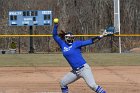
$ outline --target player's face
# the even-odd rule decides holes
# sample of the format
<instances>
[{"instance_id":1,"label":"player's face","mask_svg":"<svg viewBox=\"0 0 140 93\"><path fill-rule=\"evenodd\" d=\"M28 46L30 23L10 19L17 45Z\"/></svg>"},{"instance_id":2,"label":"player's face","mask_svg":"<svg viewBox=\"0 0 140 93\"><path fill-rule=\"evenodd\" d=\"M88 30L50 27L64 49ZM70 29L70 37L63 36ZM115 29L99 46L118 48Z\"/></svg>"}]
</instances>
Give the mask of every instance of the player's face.
<instances>
[{"instance_id":1,"label":"player's face","mask_svg":"<svg viewBox=\"0 0 140 93\"><path fill-rule=\"evenodd\" d=\"M65 42L69 45L71 45L74 41L74 36L71 34L66 34L65 37Z\"/></svg>"}]
</instances>

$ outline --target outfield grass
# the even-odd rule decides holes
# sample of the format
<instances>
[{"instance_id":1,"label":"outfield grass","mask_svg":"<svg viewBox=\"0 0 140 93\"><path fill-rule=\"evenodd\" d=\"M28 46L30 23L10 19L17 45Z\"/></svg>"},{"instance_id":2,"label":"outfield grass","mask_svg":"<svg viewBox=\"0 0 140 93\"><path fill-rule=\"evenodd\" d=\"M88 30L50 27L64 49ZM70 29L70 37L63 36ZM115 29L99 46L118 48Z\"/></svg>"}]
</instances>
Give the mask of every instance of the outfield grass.
<instances>
[{"instance_id":1,"label":"outfield grass","mask_svg":"<svg viewBox=\"0 0 140 93\"><path fill-rule=\"evenodd\" d=\"M1 54L0 57L0 66L3 67L13 67L22 66L20 67L29 66L69 66L67 62L62 55L63 54ZM90 53L86 53L82 55L85 57L85 58L88 64L89 63L92 67L92 65L97 66L136 66L140 65L140 54L128 53L121 54L117 53L92 53L94 54Z\"/></svg>"}]
</instances>

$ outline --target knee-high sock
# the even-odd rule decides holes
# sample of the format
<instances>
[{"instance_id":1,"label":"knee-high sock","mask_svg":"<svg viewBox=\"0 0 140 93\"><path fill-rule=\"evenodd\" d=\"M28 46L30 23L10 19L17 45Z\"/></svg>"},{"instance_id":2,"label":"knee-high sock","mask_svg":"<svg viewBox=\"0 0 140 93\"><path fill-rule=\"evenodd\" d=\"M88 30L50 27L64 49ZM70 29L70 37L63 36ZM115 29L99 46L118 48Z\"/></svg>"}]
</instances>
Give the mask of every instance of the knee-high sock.
<instances>
[{"instance_id":1,"label":"knee-high sock","mask_svg":"<svg viewBox=\"0 0 140 93\"><path fill-rule=\"evenodd\" d=\"M100 86L98 86L95 92L98 93L106 93L106 91Z\"/></svg>"},{"instance_id":2,"label":"knee-high sock","mask_svg":"<svg viewBox=\"0 0 140 93\"><path fill-rule=\"evenodd\" d=\"M61 87L62 93L68 93L68 87L67 86L62 88Z\"/></svg>"}]
</instances>

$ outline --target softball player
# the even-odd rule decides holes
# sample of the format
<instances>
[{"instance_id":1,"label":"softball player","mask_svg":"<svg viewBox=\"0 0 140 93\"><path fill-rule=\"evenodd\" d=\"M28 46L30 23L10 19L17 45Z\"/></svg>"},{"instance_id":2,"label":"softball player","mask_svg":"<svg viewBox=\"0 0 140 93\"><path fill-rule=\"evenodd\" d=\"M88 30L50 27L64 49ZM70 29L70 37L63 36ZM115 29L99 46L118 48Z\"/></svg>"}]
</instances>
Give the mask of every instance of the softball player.
<instances>
[{"instance_id":1,"label":"softball player","mask_svg":"<svg viewBox=\"0 0 140 93\"><path fill-rule=\"evenodd\" d=\"M65 75L61 81L60 80L60 84L62 92L63 93L68 93L68 84L72 84L70 83L74 82L80 78L83 78L87 84L91 89L97 93L106 93L106 91L100 86L95 83L94 77L93 75L90 67L86 62L81 53L81 47L92 44L97 40L100 40L102 37L107 35L107 33L104 33L103 35L83 41L74 41L74 37L72 33L71 32L65 33L64 32L59 36L57 32L58 25L57 23L59 22L54 22L55 24L54 23L53 36L54 40L57 42L60 47L64 57L65 57L68 62L72 68L72 71L71 71Z\"/></svg>"}]
</instances>

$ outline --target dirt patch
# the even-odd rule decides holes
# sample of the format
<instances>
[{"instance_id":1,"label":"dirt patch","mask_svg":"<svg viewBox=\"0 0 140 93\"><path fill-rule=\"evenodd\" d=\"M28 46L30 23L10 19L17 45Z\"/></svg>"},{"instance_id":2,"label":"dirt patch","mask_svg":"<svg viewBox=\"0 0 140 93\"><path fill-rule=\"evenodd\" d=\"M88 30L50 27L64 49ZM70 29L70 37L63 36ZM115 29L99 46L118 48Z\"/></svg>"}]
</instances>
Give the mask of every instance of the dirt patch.
<instances>
[{"instance_id":1,"label":"dirt patch","mask_svg":"<svg viewBox=\"0 0 140 93\"><path fill-rule=\"evenodd\" d=\"M1 67L0 70L0 93L60 93L59 81L66 73L70 71L70 68L68 67ZM112 66L114 67L92 67L93 73L94 71L94 76L97 83L98 84L102 86L107 92L108 93L140 93L140 66L120 66L122 67L116 66ZM77 92L84 93L95 93L90 90L90 89L85 83L83 79L81 79L69 85L70 93L79 93Z\"/></svg>"},{"instance_id":2,"label":"dirt patch","mask_svg":"<svg viewBox=\"0 0 140 93\"><path fill-rule=\"evenodd\" d=\"M130 50L130 52L135 53L140 53L140 48L134 48Z\"/></svg>"}]
</instances>

